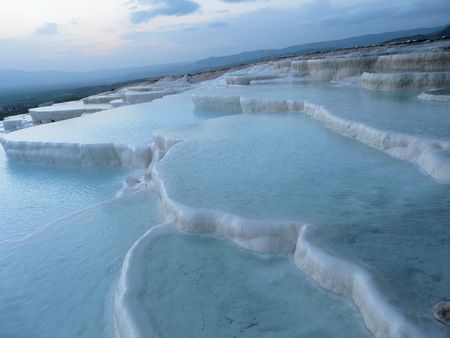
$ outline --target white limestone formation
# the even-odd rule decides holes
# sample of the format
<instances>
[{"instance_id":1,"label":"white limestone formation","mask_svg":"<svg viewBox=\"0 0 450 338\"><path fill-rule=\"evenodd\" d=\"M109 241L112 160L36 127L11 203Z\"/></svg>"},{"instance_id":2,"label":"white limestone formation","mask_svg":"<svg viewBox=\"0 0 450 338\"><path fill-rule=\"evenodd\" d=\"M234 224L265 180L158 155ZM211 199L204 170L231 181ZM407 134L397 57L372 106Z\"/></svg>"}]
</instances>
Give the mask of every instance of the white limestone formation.
<instances>
[{"instance_id":1,"label":"white limestone formation","mask_svg":"<svg viewBox=\"0 0 450 338\"><path fill-rule=\"evenodd\" d=\"M122 166L133 169L142 169L147 167L151 161L152 157L151 145L125 145L109 143L101 144L64 143L52 142L33 142L10 140L1 137L0 141L9 159L34 163L50 164L55 165L88 166Z\"/></svg>"},{"instance_id":2,"label":"white limestone formation","mask_svg":"<svg viewBox=\"0 0 450 338\"><path fill-rule=\"evenodd\" d=\"M110 103L113 108L121 107L121 106L125 105L125 104L122 98L120 99L112 100Z\"/></svg>"},{"instance_id":3,"label":"white limestone formation","mask_svg":"<svg viewBox=\"0 0 450 338\"><path fill-rule=\"evenodd\" d=\"M450 85L450 71L446 72L404 72L382 73L374 73L364 72L361 77L361 83L363 87L367 89L388 91L403 90L408 90L429 89L442 87Z\"/></svg>"},{"instance_id":4,"label":"white limestone formation","mask_svg":"<svg viewBox=\"0 0 450 338\"><path fill-rule=\"evenodd\" d=\"M147 92L156 90L154 85L141 85L139 86L134 86L126 87L126 90L134 92Z\"/></svg>"},{"instance_id":5,"label":"white limestone formation","mask_svg":"<svg viewBox=\"0 0 450 338\"><path fill-rule=\"evenodd\" d=\"M362 316L367 327L375 337L400 338L419 338L427 335L430 337L439 337L440 333L432 331L425 332L417 327L412 319L404 315L401 310L391 303L376 286L371 276L367 271L355 264L329 254L322 249L316 246L307 239L308 225L305 225L302 230L297 242L294 257L297 266L319 284L326 289L351 299L358 309Z\"/></svg>"},{"instance_id":6,"label":"white limestone formation","mask_svg":"<svg viewBox=\"0 0 450 338\"><path fill-rule=\"evenodd\" d=\"M106 93L104 94L100 94L87 97L83 99L84 104L107 104L111 103L111 101L119 99L123 98L121 97L123 96L119 93Z\"/></svg>"},{"instance_id":7,"label":"white limestone formation","mask_svg":"<svg viewBox=\"0 0 450 338\"><path fill-rule=\"evenodd\" d=\"M21 114L19 115L9 116L3 119L3 131L6 133L12 132L18 130L25 128L30 127L33 125L32 119L30 114Z\"/></svg>"},{"instance_id":8,"label":"white limestone formation","mask_svg":"<svg viewBox=\"0 0 450 338\"><path fill-rule=\"evenodd\" d=\"M371 72L381 70L387 71L398 70L439 71L443 69L450 69L450 52L428 52L424 53L417 53L375 56L374 55L364 56L331 56L324 58L316 58L292 60L290 63L291 70L300 74L310 75L315 79L328 81L333 80L360 75L366 72ZM275 64L275 67L280 68L287 65L288 61L285 60Z\"/></svg>"},{"instance_id":9,"label":"white limestone formation","mask_svg":"<svg viewBox=\"0 0 450 338\"><path fill-rule=\"evenodd\" d=\"M444 89L440 90L433 90L421 93L418 96L419 99L429 101L435 101L450 102L450 90L447 90Z\"/></svg>"},{"instance_id":10,"label":"white limestone formation","mask_svg":"<svg viewBox=\"0 0 450 338\"><path fill-rule=\"evenodd\" d=\"M123 103L128 104L134 104L146 102L150 102L156 99L161 98L167 95L175 94L176 92L175 90L157 91L136 91L126 90L123 94Z\"/></svg>"},{"instance_id":11,"label":"white limestone formation","mask_svg":"<svg viewBox=\"0 0 450 338\"><path fill-rule=\"evenodd\" d=\"M110 109L113 107L109 104L86 104L81 101L73 101L59 104L55 104L50 106L41 107L29 109L32 119L34 124L40 124L53 122L60 121L80 116L84 114L98 112L104 110Z\"/></svg>"},{"instance_id":12,"label":"white limestone formation","mask_svg":"<svg viewBox=\"0 0 450 338\"><path fill-rule=\"evenodd\" d=\"M250 85L252 81L271 80L280 78L280 75L274 74L244 74L242 75L234 75L226 77L226 81L228 85Z\"/></svg>"},{"instance_id":13,"label":"white limestone formation","mask_svg":"<svg viewBox=\"0 0 450 338\"><path fill-rule=\"evenodd\" d=\"M240 96L213 96L197 94L192 95L192 99L196 108L197 109L207 111L226 112L241 113L242 111L240 101Z\"/></svg>"},{"instance_id":14,"label":"white limestone formation","mask_svg":"<svg viewBox=\"0 0 450 338\"><path fill-rule=\"evenodd\" d=\"M172 226L168 224L162 224L152 228L143 235L139 240L135 242L126 255L122 268L120 277L115 295L114 304L114 314L115 336L118 338L132 337L136 338L153 337L157 337L156 333L146 318L143 318L138 305L135 301L137 292L142 289L142 284L144 280L144 276L141 267L140 261L135 258L141 256L150 241L156 236L165 232L168 226Z\"/></svg>"},{"instance_id":15,"label":"white limestone formation","mask_svg":"<svg viewBox=\"0 0 450 338\"><path fill-rule=\"evenodd\" d=\"M331 58L320 59L295 60L291 62L291 69L301 75L310 75L315 79L327 81L360 75L365 70L372 69L376 61L376 57L329 57Z\"/></svg>"}]
</instances>

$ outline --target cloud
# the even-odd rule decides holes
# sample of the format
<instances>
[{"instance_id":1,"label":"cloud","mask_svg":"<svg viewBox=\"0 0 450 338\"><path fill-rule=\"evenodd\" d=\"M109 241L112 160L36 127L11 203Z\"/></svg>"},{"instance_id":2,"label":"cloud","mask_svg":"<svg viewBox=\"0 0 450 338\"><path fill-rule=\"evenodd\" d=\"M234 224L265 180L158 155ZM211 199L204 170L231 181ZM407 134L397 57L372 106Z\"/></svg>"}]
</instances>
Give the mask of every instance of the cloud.
<instances>
[{"instance_id":1,"label":"cloud","mask_svg":"<svg viewBox=\"0 0 450 338\"><path fill-rule=\"evenodd\" d=\"M61 26L59 24L55 23L45 23L44 25L38 28L35 32L35 34L40 35L48 36L58 34L60 31Z\"/></svg>"},{"instance_id":2,"label":"cloud","mask_svg":"<svg viewBox=\"0 0 450 338\"><path fill-rule=\"evenodd\" d=\"M227 22L221 21L216 21L218 22L213 22L209 24L208 25L209 28L221 28L227 26Z\"/></svg>"},{"instance_id":3,"label":"cloud","mask_svg":"<svg viewBox=\"0 0 450 338\"><path fill-rule=\"evenodd\" d=\"M104 8L105 12L99 20L92 21L84 12L86 3L99 3L91 0L79 0L74 2L73 7L79 6L83 10L77 11L67 5L68 12L59 19L43 19L34 27L32 19L28 20L28 24L5 21L0 22L0 46L9 53L0 53L0 68L82 70L97 68L116 68L200 59L211 56L227 55L244 51L272 48L278 48L305 43L346 38L351 36L426 27L436 27L448 24L450 15L449 0L294 0L259 0L249 1L227 0L190 0L194 5L194 15L180 16L187 0L109 0L110 5ZM140 20L153 20L149 24L133 25L130 21L130 14L139 11L146 13ZM56 0L46 0L41 3L67 3ZM80 51L85 57L78 57L73 51ZM73 26L77 21L77 17L81 18L80 26ZM17 0L16 3L33 2L28 0ZM30 13L42 13L37 10L29 9ZM78 46L84 42L86 46ZM45 36L51 33L56 35Z\"/></svg>"},{"instance_id":4,"label":"cloud","mask_svg":"<svg viewBox=\"0 0 450 338\"><path fill-rule=\"evenodd\" d=\"M200 5L196 2L192 0L140 0L139 4L144 6L144 9L139 10L131 13L131 22L137 24L147 22L153 18L159 16L181 16L186 15L197 12L200 8Z\"/></svg>"},{"instance_id":5,"label":"cloud","mask_svg":"<svg viewBox=\"0 0 450 338\"><path fill-rule=\"evenodd\" d=\"M438 14L450 13L450 7L448 7L448 0L437 0L430 2L422 0L412 1L403 1L393 2L389 0L378 0L376 3L368 1L367 3L360 4L357 6L350 2L339 6L328 6L328 11L329 15L318 21L318 23L324 26L339 26L374 23L379 22L385 22L391 20L409 19L420 18L426 16L431 16ZM325 0L323 4L329 4ZM333 14L338 12L339 15ZM325 5L321 7L327 8Z\"/></svg>"},{"instance_id":6,"label":"cloud","mask_svg":"<svg viewBox=\"0 0 450 338\"><path fill-rule=\"evenodd\" d=\"M81 19L78 17L74 18L69 22L73 25L77 25L81 24Z\"/></svg>"},{"instance_id":7,"label":"cloud","mask_svg":"<svg viewBox=\"0 0 450 338\"><path fill-rule=\"evenodd\" d=\"M230 3L240 3L247 2L262 1L260 0L222 0L223 2Z\"/></svg>"},{"instance_id":8,"label":"cloud","mask_svg":"<svg viewBox=\"0 0 450 338\"><path fill-rule=\"evenodd\" d=\"M130 41L138 41L147 39L150 37L155 36L155 33L148 31L142 31L138 32L131 32L124 34L120 36L121 40Z\"/></svg>"}]
</instances>

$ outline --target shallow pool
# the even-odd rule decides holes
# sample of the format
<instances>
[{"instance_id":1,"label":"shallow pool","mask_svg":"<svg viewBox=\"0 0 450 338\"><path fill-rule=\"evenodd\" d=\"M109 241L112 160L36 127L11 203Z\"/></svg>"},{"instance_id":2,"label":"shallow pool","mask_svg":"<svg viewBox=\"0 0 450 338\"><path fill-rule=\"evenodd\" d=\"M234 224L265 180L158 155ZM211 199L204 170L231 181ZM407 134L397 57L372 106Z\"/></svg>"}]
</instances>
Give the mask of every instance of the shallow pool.
<instances>
[{"instance_id":1,"label":"shallow pool","mask_svg":"<svg viewBox=\"0 0 450 338\"><path fill-rule=\"evenodd\" d=\"M434 320L430 307L447 296L450 277L447 267L450 250L448 228L450 224L450 188L419 172L413 165L393 158L326 129L319 123L299 114L276 113L227 117L161 133L166 139L187 140L173 146L155 168L170 198L179 203L197 209L219 210L250 219L296 220L315 224L315 235L311 238L331 253L359 263L374 275L387 297L423 325L449 331Z\"/></svg>"},{"instance_id":2,"label":"shallow pool","mask_svg":"<svg viewBox=\"0 0 450 338\"><path fill-rule=\"evenodd\" d=\"M79 168L56 166L37 165L12 161L8 161L2 148L0 150L0 185L1 189L0 200L1 209L0 226L0 242L4 240L16 240L24 237L38 230L54 219L64 216L72 212L98 204L114 197L122 184L122 180L130 173L120 168Z\"/></svg>"},{"instance_id":3,"label":"shallow pool","mask_svg":"<svg viewBox=\"0 0 450 338\"><path fill-rule=\"evenodd\" d=\"M0 310L1 316L0 337L110 337L114 336L113 321L113 298L122 263L126 253L135 241L149 228L163 221L163 216L157 196L148 190L103 203L98 206L86 209L53 222L40 232L24 240L13 243L0 243Z\"/></svg>"},{"instance_id":4,"label":"shallow pool","mask_svg":"<svg viewBox=\"0 0 450 338\"><path fill-rule=\"evenodd\" d=\"M19 141L42 142L81 143L85 144L112 143L129 145L138 144L148 144L152 142L152 134L155 130L175 127L184 124L225 115L225 113L195 111L191 98L191 91L181 94L168 96L151 102L121 107L86 115L80 117L17 131L6 135L4 139Z\"/></svg>"},{"instance_id":5,"label":"shallow pool","mask_svg":"<svg viewBox=\"0 0 450 338\"><path fill-rule=\"evenodd\" d=\"M189 235L170 228L148 241L145 253L133 258L141 260L144 279L137 301L138 307L147 323L151 325L157 336L164 337L362 337L370 336L360 316L350 301L322 289L296 268L291 259L283 255L258 254L241 248L224 239L203 235Z\"/></svg>"},{"instance_id":6,"label":"shallow pool","mask_svg":"<svg viewBox=\"0 0 450 338\"><path fill-rule=\"evenodd\" d=\"M418 92L387 92L367 90L354 85L348 85L341 83L323 83L315 81L304 81L294 84L260 85L232 87L224 89L207 91L201 94L236 95L268 99L275 98L294 98L308 100L315 104L324 105L331 113L341 117L364 123L379 129L443 139L450 140L450 109L447 102L421 101L417 96Z\"/></svg>"}]
</instances>

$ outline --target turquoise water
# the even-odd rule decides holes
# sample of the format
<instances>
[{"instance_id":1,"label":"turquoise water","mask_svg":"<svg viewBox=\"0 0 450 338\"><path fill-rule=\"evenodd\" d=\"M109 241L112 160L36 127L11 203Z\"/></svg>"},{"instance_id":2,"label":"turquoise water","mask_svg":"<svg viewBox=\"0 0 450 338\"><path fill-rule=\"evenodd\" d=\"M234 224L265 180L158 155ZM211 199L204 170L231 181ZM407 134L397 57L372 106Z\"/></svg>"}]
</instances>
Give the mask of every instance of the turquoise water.
<instances>
[{"instance_id":1,"label":"turquoise water","mask_svg":"<svg viewBox=\"0 0 450 338\"><path fill-rule=\"evenodd\" d=\"M152 226L163 222L163 217L158 199L151 191L145 191L120 198L76 213L51 223L42 231L22 241L0 244L0 337L20 338L25 337L112 337L114 333L113 328L112 301L123 260L127 251L140 236Z\"/></svg>"},{"instance_id":2,"label":"turquoise water","mask_svg":"<svg viewBox=\"0 0 450 338\"><path fill-rule=\"evenodd\" d=\"M332 113L338 116L361 122L380 129L429 137L450 140L450 109L448 103L444 102L426 101L418 99L416 92L394 92L372 91L354 86L343 86L336 83L303 82L298 84L265 85L243 86L209 91L204 93L224 95L238 95L262 98L295 98L308 100L316 104L323 105Z\"/></svg>"},{"instance_id":3,"label":"turquoise water","mask_svg":"<svg viewBox=\"0 0 450 338\"><path fill-rule=\"evenodd\" d=\"M411 164L398 160L324 128L321 124L300 114L275 113L222 118L164 133L169 138L189 140L175 145L156 167L171 199L191 207L220 210L251 219L282 219L306 221L317 225L313 241L321 244L331 253L359 263L375 275L383 291L417 321L443 329L434 319L431 310L432 305L448 296L450 282L449 263L450 243L448 229L450 225L450 188L422 174Z\"/></svg>"},{"instance_id":4,"label":"turquoise water","mask_svg":"<svg viewBox=\"0 0 450 338\"><path fill-rule=\"evenodd\" d=\"M219 210L248 218L305 221L313 225L309 239L330 253L357 263L370 272L385 296L421 325L448 335L450 330L434 320L430 307L449 296L450 267L450 188L426 176L410 163L397 160L348 138L342 137L317 122L297 113L282 113L221 117L224 113L195 111L191 99L192 91L152 102L119 108L7 134L10 140L85 143L149 144L153 133L161 133L171 139L188 140L174 146L156 167L171 199L194 208ZM158 196L149 190L112 200L129 172L122 169L45 166L8 161L0 150L1 217L0 222L0 337L113 337L112 304L117 281L125 254L145 231L165 220ZM178 234L160 238L148 250L146 271L147 285L141 304L160 310L146 313L158 328L172 336L185 336L191 329L195 336L330 336L359 337L368 335L359 316L349 302L317 287L284 256L260 255L239 248L227 241L211 237ZM325 105L332 113L379 128L450 140L450 115L446 103L421 101L415 98L416 93L379 93L336 84L304 83L295 85L264 85L228 88L200 93L268 98L298 98ZM198 123L176 129L164 130L194 122Z\"/></svg>"},{"instance_id":5,"label":"turquoise water","mask_svg":"<svg viewBox=\"0 0 450 338\"><path fill-rule=\"evenodd\" d=\"M0 243L4 240L16 240L24 237L42 228L49 222L68 213L88 207L113 198L122 185L122 181L129 173L119 168L78 168L38 165L8 161L2 148L0 148L0 185L1 189L0 200L1 209L0 228Z\"/></svg>"},{"instance_id":6,"label":"turquoise water","mask_svg":"<svg viewBox=\"0 0 450 338\"><path fill-rule=\"evenodd\" d=\"M160 234L150 242L142 258L145 262L143 268L145 281L138 301L147 321L154 327L157 335L161 337L340 337L370 337L360 316L350 301L321 289L295 267L292 261L285 256L254 253L239 247L226 240L213 237L184 234L176 231Z\"/></svg>"},{"instance_id":7,"label":"turquoise water","mask_svg":"<svg viewBox=\"0 0 450 338\"><path fill-rule=\"evenodd\" d=\"M10 140L20 140L50 142L85 143L113 143L130 145L135 144L146 144L151 143L151 135L155 130L175 127L184 124L225 115L224 113L206 112L195 111L191 98L191 92L176 95L172 95L152 102L121 107L87 115L81 117L38 126L7 134L6 138ZM76 133L68 133L67 130L76 130Z\"/></svg>"}]
</instances>

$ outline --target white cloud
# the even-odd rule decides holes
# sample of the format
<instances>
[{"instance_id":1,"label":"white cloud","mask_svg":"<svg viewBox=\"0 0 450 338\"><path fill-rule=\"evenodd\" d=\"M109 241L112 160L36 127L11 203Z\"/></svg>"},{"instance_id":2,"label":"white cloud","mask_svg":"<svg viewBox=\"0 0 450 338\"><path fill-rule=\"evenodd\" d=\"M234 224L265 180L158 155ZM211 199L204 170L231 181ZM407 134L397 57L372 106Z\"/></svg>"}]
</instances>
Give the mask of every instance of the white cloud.
<instances>
[{"instance_id":1,"label":"white cloud","mask_svg":"<svg viewBox=\"0 0 450 338\"><path fill-rule=\"evenodd\" d=\"M435 0L431 2L424 0L399 0L395 2L387 0L271 0L240 1L236 0L110 0L106 1L80 0L41 0L37 1L23 0L9 0L2 4L0 15L0 39L3 39L2 48L8 48L8 53L0 53L0 64L2 68L37 69L78 69L128 66L188 60L261 48L276 48L294 44L386 31L447 24L450 13L446 0ZM145 12L142 18L132 21L132 13Z\"/></svg>"},{"instance_id":2,"label":"white cloud","mask_svg":"<svg viewBox=\"0 0 450 338\"><path fill-rule=\"evenodd\" d=\"M43 25L35 30L35 34L40 35L46 35L44 36L54 35L59 33L61 29L61 25L57 23L46 23Z\"/></svg>"}]
</instances>

